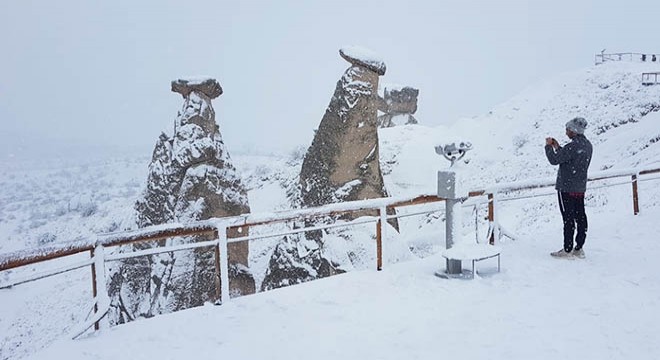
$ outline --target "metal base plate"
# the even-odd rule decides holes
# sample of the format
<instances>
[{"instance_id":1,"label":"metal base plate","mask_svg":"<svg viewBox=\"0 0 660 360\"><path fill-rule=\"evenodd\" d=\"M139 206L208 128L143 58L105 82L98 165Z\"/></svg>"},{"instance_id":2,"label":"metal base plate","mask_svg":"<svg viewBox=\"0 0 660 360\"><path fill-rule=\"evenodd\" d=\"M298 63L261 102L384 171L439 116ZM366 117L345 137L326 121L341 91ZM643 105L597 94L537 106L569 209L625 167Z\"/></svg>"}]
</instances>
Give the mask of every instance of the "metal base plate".
<instances>
[{"instance_id":1,"label":"metal base plate","mask_svg":"<svg viewBox=\"0 0 660 360\"><path fill-rule=\"evenodd\" d=\"M474 278L474 275L471 270L464 269L463 268L462 273L454 274L450 274L445 271L447 270L443 270L435 272L435 275L440 278L445 279L457 279L470 280Z\"/></svg>"}]
</instances>

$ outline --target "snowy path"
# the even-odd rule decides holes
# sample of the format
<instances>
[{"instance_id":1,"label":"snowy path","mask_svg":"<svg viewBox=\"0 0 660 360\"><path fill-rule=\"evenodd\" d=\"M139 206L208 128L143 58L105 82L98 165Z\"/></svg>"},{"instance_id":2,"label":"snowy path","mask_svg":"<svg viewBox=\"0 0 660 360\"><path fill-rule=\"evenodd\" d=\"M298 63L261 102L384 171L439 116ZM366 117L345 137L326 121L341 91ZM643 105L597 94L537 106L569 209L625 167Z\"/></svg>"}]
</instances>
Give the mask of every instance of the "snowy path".
<instances>
[{"instance_id":1,"label":"snowy path","mask_svg":"<svg viewBox=\"0 0 660 360\"><path fill-rule=\"evenodd\" d=\"M439 279L433 275L442 262L439 256L385 267L383 271L358 271L305 284L236 299L227 305L198 308L119 326L82 340L58 342L31 358L36 359L219 359L426 359L452 356L462 359L604 359L651 358L660 353L660 343L656 341L660 328L660 283L657 279L660 225L655 211L635 216L631 215L592 217L586 260L559 260L547 254L561 245L555 234L552 241L549 230L543 230L535 240L525 239L503 244L502 273L469 281ZM494 267L497 263L487 260L480 267Z\"/></svg>"}]
</instances>

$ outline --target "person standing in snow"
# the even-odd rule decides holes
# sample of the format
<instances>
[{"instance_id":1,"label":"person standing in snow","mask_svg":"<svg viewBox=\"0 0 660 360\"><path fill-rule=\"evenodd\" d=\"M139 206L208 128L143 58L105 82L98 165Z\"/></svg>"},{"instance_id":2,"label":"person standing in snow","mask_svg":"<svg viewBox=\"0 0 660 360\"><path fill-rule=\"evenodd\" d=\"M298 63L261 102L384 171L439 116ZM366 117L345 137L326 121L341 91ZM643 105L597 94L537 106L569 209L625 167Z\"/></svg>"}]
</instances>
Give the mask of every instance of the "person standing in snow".
<instances>
[{"instance_id":1,"label":"person standing in snow","mask_svg":"<svg viewBox=\"0 0 660 360\"><path fill-rule=\"evenodd\" d=\"M587 122L584 118L576 117L566 123L566 135L572 140L563 147L552 137L546 138L545 153L550 164L559 166L555 188L558 192L559 207L563 220L563 230L564 244L562 249L550 254L555 257L568 258L576 257L585 258L583 247L585 242L588 224L584 206L584 201L587 179L587 172L592 156L592 145L584 134ZM574 247L574 235L577 224L577 233Z\"/></svg>"}]
</instances>

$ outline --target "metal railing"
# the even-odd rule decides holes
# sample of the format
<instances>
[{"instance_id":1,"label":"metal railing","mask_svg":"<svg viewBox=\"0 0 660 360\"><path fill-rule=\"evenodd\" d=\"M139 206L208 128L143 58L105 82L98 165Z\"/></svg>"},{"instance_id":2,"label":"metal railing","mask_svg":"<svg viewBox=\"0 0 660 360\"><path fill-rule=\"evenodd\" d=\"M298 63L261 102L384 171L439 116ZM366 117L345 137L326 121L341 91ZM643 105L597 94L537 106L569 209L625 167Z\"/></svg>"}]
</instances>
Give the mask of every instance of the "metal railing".
<instances>
[{"instance_id":1,"label":"metal railing","mask_svg":"<svg viewBox=\"0 0 660 360\"><path fill-rule=\"evenodd\" d=\"M651 62L660 62L660 55L658 54L646 53L648 54L640 53L626 52L628 53L611 53L607 54L603 53L599 54L595 54L595 65L599 65L606 62L619 61L624 61Z\"/></svg>"},{"instance_id":2,"label":"metal railing","mask_svg":"<svg viewBox=\"0 0 660 360\"><path fill-rule=\"evenodd\" d=\"M660 84L659 80L660 72L648 72L646 73L642 73L642 85L651 85Z\"/></svg>"},{"instance_id":3,"label":"metal railing","mask_svg":"<svg viewBox=\"0 0 660 360\"><path fill-rule=\"evenodd\" d=\"M12 280L0 285L0 289L7 288L87 266L91 267L93 297L93 315L71 334L75 338L91 328L99 329L101 320L107 313L110 307L105 274L105 262L166 252L202 248L208 248L214 251L215 261L215 296L224 303L229 300L228 243L252 240L365 223L376 223L376 270L382 270L382 241L388 226L382 226L387 220L441 211L440 208L410 214L388 215L388 211L401 207L441 202L446 200L434 195L422 195L412 198L384 198L332 204L320 207L285 211L263 214L252 214L207 220L185 225L175 224L156 226L130 232L102 235L95 239L65 243L51 246L24 250L0 255L0 272L12 269L87 252L91 255L87 260L44 272ZM554 177L523 182L503 183L468 193L464 206L488 205L488 243L493 244L501 235L495 215L496 202L520 199L535 196L549 196L555 191L529 196L516 196L500 199L499 194L554 187ZM376 212L379 216L351 222L307 227L280 232L239 237L231 237L251 227L293 221L307 220L316 218L361 213L367 211ZM625 181L600 187L632 184L633 214L639 214L638 181L640 176L660 173L660 169L628 169L615 171L603 171L591 174L588 179L590 183L601 180L619 178L631 178ZM106 254L106 248L189 235L204 235L212 240L171 246L161 246L144 250L125 253ZM654 177L647 180L660 179L660 177Z\"/></svg>"}]
</instances>

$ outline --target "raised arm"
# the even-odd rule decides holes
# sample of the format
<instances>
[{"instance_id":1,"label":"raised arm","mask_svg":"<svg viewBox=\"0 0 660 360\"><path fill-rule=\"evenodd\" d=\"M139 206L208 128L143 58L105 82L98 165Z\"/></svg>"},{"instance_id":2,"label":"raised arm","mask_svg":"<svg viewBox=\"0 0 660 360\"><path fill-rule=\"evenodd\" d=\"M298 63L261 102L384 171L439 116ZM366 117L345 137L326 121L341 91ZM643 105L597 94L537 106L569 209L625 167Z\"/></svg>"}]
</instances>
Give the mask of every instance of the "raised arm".
<instances>
[{"instance_id":1,"label":"raised arm","mask_svg":"<svg viewBox=\"0 0 660 360\"><path fill-rule=\"evenodd\" d=\"M574 156L575 153L573 148L573 144L569 143L564 147L558 146L555 150L552 146L548 145L545 146L546 156L551 165L556 165L570 161Z\"/></svg>"}]
</instances>

